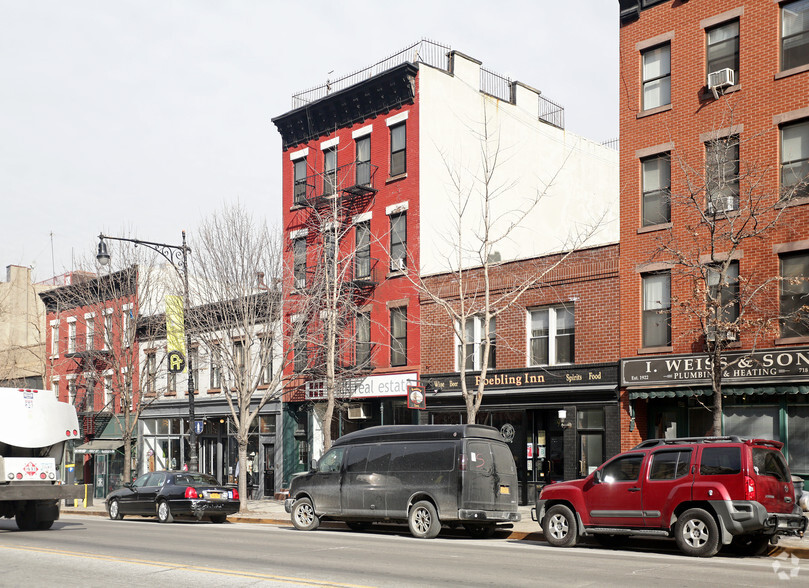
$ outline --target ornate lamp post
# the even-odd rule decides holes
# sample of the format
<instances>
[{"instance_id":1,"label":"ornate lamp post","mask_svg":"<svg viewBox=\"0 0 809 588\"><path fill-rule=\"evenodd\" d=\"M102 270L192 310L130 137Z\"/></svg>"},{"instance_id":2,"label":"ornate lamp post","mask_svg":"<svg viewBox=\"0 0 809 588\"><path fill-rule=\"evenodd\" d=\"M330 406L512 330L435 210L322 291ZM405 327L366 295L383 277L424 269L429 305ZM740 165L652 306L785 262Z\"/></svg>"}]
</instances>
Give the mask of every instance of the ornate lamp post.
<instances>
[{"instance_id":1,"label":"ornate lamp post","mask_svg":"<svg viewBox=\"0 0 809 588\"><path fill-rule=\"evenodd\" d=\"M155 251L161 255L168 261L183 280L183 302L184 308L183 319L186 342L186 367L188 374L188 389L187 393L189 409L189 442L190 446L189 463L189 469L197 472L199 468L197 446L197 434L195 428L195 400L192 361L190 355L190 337L187 318L189 310L188 255L192 250L186 245L186 233L182 230L182 245L178 246L135 239L115 237L99 234L99 241L96 259L100 265L105 266L109 264L110 258L105 239L132 243L138 246L144 246Z\"/></svg>"}]
</instances>

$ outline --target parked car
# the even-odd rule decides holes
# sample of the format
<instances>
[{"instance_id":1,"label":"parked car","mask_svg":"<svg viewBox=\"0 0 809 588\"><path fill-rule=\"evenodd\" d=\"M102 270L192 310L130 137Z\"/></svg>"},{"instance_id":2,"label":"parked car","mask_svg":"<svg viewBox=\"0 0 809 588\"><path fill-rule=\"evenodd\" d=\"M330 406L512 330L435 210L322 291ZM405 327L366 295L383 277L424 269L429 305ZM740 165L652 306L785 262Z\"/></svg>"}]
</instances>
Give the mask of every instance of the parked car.
<instances>
[{"instance_id":1,"label":"parked car","mask_svg":"<svg viewBox=\"0 0 809 588\"><path fill-rule=\"evenodd\" d=\"M782 442L757 439L742 439L736 436L648 440L608 461L584 479L544 486L531 517L540 522L547 541L554 546L574 546L580 537L591 535L605 544L618 545L630 536L673 536L680 550L687 555L711 558L724 545L731 544L744 554L760 554L781 535L802 535L808 523L795 499L795 491L787 463L781 452Z\"/></svg>"},{"instance_id":2,"label":"parked car","mask_svg":"<svg viewBox=\"0 0 809 588\"><path fill-rule=\"evenodd\" d=\"M192 516L200 520L204 518L216 523L224 523L228 515L238 512L240 505L238 490L221 484L210 475L194 472L172 471L158 471L144 474L131 483L109 494L106 499L106 509L111 519L120 520L126 515L135 515L156 516L160 523L171 523L175 516Z\"/></svg>"},{"instance_id":3,"label":"parked car","mask_svg":"<svg viewBox=\"0 0 809 588\"><path fill-rule=\"evenodd\" d=\"M497 429L480 425L399 425L373 427L348 434L338 439L309 472L293 478L285 505L295 527L301 530L314 530L322 519L344 520L351 529L360 530L380 521L407 522L414 537L433 538L439 534L442 523L463 524L470 534L477 537L491 536L499 525L520 521L517 509L518 480L513 456Z\"/></svg>"}]
</instances>

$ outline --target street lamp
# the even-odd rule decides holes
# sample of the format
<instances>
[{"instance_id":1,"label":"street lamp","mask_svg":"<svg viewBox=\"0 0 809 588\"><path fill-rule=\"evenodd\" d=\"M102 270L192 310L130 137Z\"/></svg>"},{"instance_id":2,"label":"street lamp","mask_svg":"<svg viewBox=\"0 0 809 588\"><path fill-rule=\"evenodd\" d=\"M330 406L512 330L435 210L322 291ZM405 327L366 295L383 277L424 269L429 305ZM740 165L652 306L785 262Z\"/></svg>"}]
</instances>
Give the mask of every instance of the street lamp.
<instances>
[{"instance_id":1,"label":"street lamp","mask_svg":"<svg viewBox=\"0 0 809 588\"><path fill-rule=\"evenodd\" d=\"M96 259L100 265L105 266L109 264L110 258L105 239L132 243L138 246L144 246L155 251L161 255L168 261L183 280L184 291L183 296L183 303L184 307L183 320L186 342L186 368L188 372L188 389L187 393L189 409L189 441L190 445L189 466L190 471L198 471L197 434L195 428L195 418L193 368L190 352L190 336L188 326L189 298L188 271L188 255L191 251L186 242L186 233L182 230L182 245L178 246L135 239L115 237L99 234L99 241Z\"/></svg>"}]
</instances>

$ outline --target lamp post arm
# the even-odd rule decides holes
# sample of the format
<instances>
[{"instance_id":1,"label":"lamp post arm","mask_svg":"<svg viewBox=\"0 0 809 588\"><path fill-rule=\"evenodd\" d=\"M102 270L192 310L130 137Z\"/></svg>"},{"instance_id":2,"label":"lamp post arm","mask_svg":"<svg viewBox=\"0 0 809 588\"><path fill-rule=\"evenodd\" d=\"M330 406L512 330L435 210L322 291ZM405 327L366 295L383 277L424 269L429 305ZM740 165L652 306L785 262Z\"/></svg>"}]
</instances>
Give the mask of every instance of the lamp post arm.
<instances>
[{"instance_id":1,"label":"lamp post arm","mask_svg":"<svg viewBox=\"0 0 809 588\"><path fill-rule=\"evenodd\" d=\"M178 271L185 272L187 268L187 254L191 252L191 248L185 244L185 233L183 230L183 245L173 245L142 240L130 238L123 238L99 234L99 240L113 240L132 243L138 246L144 246L162 255Z\"/></svg>"}]
</instances>

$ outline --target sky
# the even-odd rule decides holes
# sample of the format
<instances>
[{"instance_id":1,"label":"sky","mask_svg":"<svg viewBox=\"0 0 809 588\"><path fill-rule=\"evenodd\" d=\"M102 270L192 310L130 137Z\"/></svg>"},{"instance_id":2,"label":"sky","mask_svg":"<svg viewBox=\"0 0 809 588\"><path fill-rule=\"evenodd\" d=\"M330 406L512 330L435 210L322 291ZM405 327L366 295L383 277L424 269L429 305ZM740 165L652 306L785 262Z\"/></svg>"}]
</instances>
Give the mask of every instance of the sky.
<instances>
[{"instance_id":1,"label":"sky","mask_svg":"<svg viewBox=\"0 0 809 588\"><path fill-rule=\"evenodd\" d=\"M272 226L281 224L281 138L270 119L291 110L291 95L364 68L423 39L433 40L482 61L485 68L532 86L565 108L566 129L598 142L618 138L618 1L482 0L335 1L209 0L0 0L0 269L12 264L31 267L36 281L76 269L82 260L92 259L99 232L179 245L185 229L193 249L193 232L202 219L235 202Z\"/></svg>"}]
</instances>

